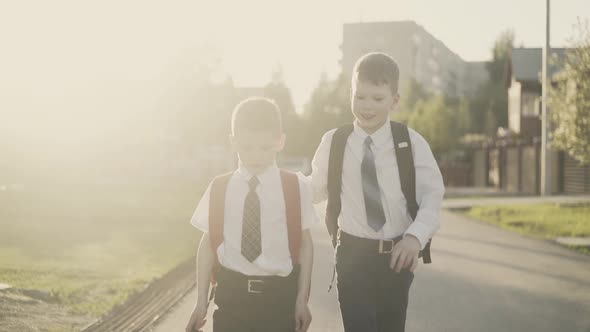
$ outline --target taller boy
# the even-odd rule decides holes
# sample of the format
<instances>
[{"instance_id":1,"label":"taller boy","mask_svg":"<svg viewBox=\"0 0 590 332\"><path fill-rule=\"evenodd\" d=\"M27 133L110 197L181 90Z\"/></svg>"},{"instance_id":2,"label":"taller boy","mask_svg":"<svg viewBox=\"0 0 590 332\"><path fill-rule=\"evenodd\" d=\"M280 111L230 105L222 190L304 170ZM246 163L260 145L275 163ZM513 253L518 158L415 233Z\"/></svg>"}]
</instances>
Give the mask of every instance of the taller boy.
<instances>
[{"instance_id":1,"label":"taller boy","mask_svg":"<svg viewBox=\"0 0 590 332\"><path fill-rule=\"evenodd\" d=\"M355 120L353 124L329 131L323 137L312 162L312 180L315 203L328 199L326 223L336 245L336 265L339 301L346 332L404 331L410 286L421 252L425 262L429 262L430 239L439 228L439 211L444 192L442 176L428 144L417 132L389 119L392 112L399 104L398 92L399 70L397 64L389 55L382 53L369 53L360 58L355 65L352 75L352 110Z\"/></svg>"}]
</instances>

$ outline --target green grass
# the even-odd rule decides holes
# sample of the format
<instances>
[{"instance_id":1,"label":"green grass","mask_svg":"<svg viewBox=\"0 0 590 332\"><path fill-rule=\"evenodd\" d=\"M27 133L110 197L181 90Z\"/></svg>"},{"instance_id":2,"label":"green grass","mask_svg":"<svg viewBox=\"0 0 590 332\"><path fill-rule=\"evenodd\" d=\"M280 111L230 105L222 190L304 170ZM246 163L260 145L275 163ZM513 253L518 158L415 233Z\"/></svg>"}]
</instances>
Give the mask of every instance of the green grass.
<instances>
[{"instance_id":1,"label":"green grass","mask_svg":"<svg viewBox=\"0 0 590 332\"><path fill-rule=\"evenodd\" d=\"M195 183L173 186L146 186L130 188L104 189L73 188L31 193L0 193L0 281L16 288L39 290L48 295L47 301L63 304L74 314L99 316L126 300L129 295L142 289L152 280L161 276L178 264L195 254L199 233L189 224L189 220L204 188L202 184Z\"/></svg>"},{"instance_id":2,"label":"green grass","mask_svg":"<svg viewBox=\"0 0 590 332\"><path fill-rule=\"evenodd\" d=\"M590 236L590 203L584 204L572 204L570 205L560 204L511 205L474 207L464 213L473 218L497 225L503 228L523 234L539 238L550 239L558 237L585 237Z\"/></svg>"}]
</instances>

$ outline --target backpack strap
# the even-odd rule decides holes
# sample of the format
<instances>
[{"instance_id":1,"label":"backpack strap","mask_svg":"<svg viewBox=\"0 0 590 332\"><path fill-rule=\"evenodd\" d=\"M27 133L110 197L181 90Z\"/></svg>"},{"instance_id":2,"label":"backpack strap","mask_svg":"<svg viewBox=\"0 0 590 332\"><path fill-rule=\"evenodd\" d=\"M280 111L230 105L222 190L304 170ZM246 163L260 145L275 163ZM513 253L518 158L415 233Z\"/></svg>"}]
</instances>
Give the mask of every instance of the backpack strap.
<instances>
[{"instance_id":1,"label":"backpack strap","mask_svg":"<svg viewBox=\"0 0 590 332\"><path fill-rule=\"evenodd\" d=\"M286 213L289 249L291 255L293 270L299 263L302 232L301 209L301 201L299 181L298 176L294 173L281 169L280 172L282 185L284 196ZM311 287L307 288L307 295L309 299Z\"/></svg>"},{"instance_id":2,"label":"backpack strap","mask_svg":"<svg viewBox=\"0 0 590 332\"><path fill-rule=\"evenodd\" d=\"M209 231L210 243L216 262L218 262L217 249L223 241L224 225L224 219L225 197L227 185L233 173L232 171L214 178L211 185L209 201Z\"/></svg>"},{"instance_id":3,"label":"backpack strap","mask_svg":"<svg viewBox=\"0 0 590 332\"><path fill-rule=\"evenodd\" d=\"M413 222L417 215L419 207L416 200L416 178L414 161L408 127L402 123L390 121L392 137L393 137L401 188L407 203L407 207ZM431 263L430 246L431 238L421 253L424 263Z\"/></svg>"},{"instance_id":4,"label":"backpack strap","mask_svg":"<svg viewBox=\"0 0 590 332\"><path fill-rule=\"evenodd\" d=\"M293 267L299 264L299 257L301 242L302 231L301 220L301 203L300 190L298 176L294 173L281 169L280 173L284 197L286 213L289 246Z\"/></svg>"},{"instance_id":5,"label":"backpack strap","mask_svg":"<svg viewBox=\"0 0 590 332\"><path fill-rule=\"evenodd\" d=\"M338 232L338 226L337 221L341 211L341 199L342 173L344 154L347 140L353 130L353 124L349 124L341 127L337 128L333 135L330 150L328 166L328 177L327 181L328 197L325 221L328 231L331 237L333 246L336 247Z\"/></svg>"}]
</instances>

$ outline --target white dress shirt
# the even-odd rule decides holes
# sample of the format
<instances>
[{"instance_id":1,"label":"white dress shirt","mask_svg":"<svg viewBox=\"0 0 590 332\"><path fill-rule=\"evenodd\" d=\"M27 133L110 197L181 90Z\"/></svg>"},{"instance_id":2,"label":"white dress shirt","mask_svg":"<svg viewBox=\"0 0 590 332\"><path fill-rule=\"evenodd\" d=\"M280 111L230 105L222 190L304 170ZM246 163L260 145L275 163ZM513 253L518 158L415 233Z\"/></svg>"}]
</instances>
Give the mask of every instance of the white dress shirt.
<instances>
[{"instance_id":1,"label":"white dress shirt","mask_svg":"<svg viewBox=\"0 0 590 332\"><path fill-rule=\"evenodd\" d=\"M397 164L390 124L387 122L370 136L373 142L371 146L375 157L375 164L386 221L382 229L375 231L368 225L365 210L361 173L361 163L363 159L363 143L368 135L355 121L353 130L346 143L342 172L341 214L338 219L339 227L345 232L360 237L374 239L388 239L407 234L415 236L419 241L422 248L440 227L439 213L444 192L444 185L440 171L429 146L425 139L415 131L409 128L409 134L413 153L416 172L416 198L419 208L416 219L412 222L400 184ZM327 182L329 155L334 129L324 135L313 159L311 180L315 204L328 199Z\"/></svg>"},{"instance_id":2,"label":"white dress shirt","mask_svg":"<svg viewBox=\"0 0 590 332\"><path fill-rule=\"evenodd\" d=\"M288 245L288 237L285 204L279 168L274 164L257 176L259 181L256 191L260 199L261 236L262 254L250 263L241 253L241 244L244 202L249 189L248 182L253 175L242 165L233 173L228 183L225 200L224 217L224 242L216 249L220 264L229 269L248 275L269 275L288 276L292 270L292 263ZM303 176L298 173L301 201L301 217L302 229L306 229L318 222L318 218L313 207L311 190L304 182ZM211 184L201 199L191 219L191 224L204 232L208 232L209 200Z\"/></svg>"}]
</instances>

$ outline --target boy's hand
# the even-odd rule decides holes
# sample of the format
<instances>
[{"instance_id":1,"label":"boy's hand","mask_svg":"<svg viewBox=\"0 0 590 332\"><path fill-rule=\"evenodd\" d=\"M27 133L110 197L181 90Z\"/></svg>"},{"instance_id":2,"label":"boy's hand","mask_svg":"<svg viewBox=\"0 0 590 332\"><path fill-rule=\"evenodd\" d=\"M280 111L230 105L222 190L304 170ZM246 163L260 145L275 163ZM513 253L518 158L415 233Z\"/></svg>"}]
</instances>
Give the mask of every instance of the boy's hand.
<instances>
[{"instance_id":1,"label":"boy's hand","mask_svg":"<svg viewBox=\"0 0 590 332\"><path fill-rule=\"evenodd\" d=\"M205 319L207 311L207 306L200 303L197 303L192 313L188 324L185 329L186 332L197 332L201 331L201 328L205 325L206 321Z\"/></svg>"},{"instance_id":2,"label":"boy's hand","mask_svg":"<svg viewBox=\"0 0 590 332\"><path fill-rule=\"evenodd\" d=\"M306 302L298 300L296 301L295 314L295 332L306 332L311 322L312 318L310 311Z\"/></svg>"},{"instance_id":3,"label":"boy's hand","mask_svg":"<svg viewBox=\"0 0 590 332\"><path fill-rule=\"evenodd\" d=\"M420 243L417 238L411 235L405 235L402 240L395 245L391 255L390 268L394 270L398 273L400 272L402 268L408 268L409 271L413 272L416 268L418 264L418 260L419 252L421 247Z\"/></svg>"}]
</instances>

